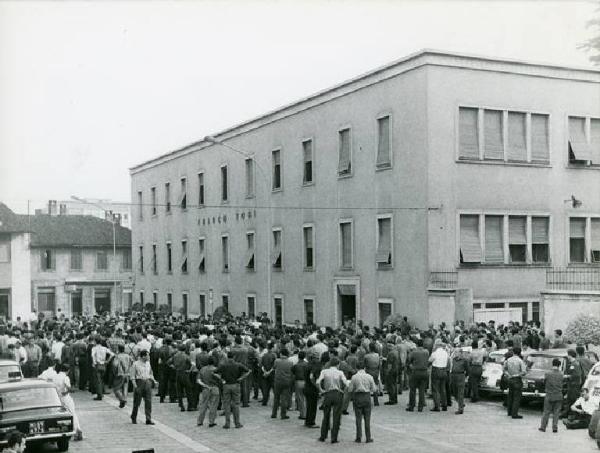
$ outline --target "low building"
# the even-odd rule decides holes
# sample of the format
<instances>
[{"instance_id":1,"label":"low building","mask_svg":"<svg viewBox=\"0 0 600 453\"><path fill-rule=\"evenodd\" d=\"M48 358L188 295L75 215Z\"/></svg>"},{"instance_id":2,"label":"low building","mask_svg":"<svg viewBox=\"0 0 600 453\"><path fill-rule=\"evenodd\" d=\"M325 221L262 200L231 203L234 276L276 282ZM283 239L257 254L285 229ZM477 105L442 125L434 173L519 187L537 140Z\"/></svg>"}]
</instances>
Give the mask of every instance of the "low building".
<instances>
[{"instance_id":1,"label":"low building","mask_svg":"<svg viewBox=\"0 0 600 453\"><path fill-rule=\"evenodd\" d=\"M131 228L130 203L119 202L108 199L96 199L88 198L83 201L73 200L49 200L47 205L48 209L48 214L53 215L88 215L107 220L115 219L117 223L126 228Z\"/></svg>"},{"instance_id":2,"label":"low building","mask_svg":"<svg viewBox=\"0 0 600 453\"><path fill-rule=\"evenodd\" d=\"M132 306L133 279L131 253L131 231L125 228L108 221L91 216L37 214L30 216L13 214L5 205L0 204L0 220L2 224L0 231L0 251L9 244L11 254L0 253L3 261L0 265L0 314L14 319L18 316L29 316L33 310L51 315L62 313L69 316L76 314L91 314L126 310Z\"/></svg>"},{"instance_id":3,"label":"low building","mask_svg":"<svg viewBox=\"0 0 600 453\"><path fill-rule=\"evenodd\" d=\"M380 324L391 312L406 315L417 325L498 316L544 321L545 313L560 313L552 318L563 321L573 297L600 314L600 236L600 70L425 50L246 122L131 168L132 224L137 301L181 307L190 314L202 314L222 305L234 313L266 312L278 322L314 322L328 326L359 319L370 325ZM544 310L544 300L556 301L561 310ZM572 291L563 299L561 291Z\"/></svg>"}]
</instances>

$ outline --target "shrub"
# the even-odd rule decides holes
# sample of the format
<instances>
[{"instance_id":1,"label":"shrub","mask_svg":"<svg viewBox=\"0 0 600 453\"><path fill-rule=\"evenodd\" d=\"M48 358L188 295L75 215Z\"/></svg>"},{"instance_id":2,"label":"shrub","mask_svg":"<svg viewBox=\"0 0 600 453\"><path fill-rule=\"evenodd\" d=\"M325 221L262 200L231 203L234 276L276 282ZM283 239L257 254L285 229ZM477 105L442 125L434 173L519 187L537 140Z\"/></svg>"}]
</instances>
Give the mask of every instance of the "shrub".
<instances>
[{"instance_id":1,"label":"shrub","mask_svg":"<svg viewBox=\"0 0 600 453\"><path fill-rule=\"evenodd\" d=\"M588 314L579 314L576 318L568 323L564 336L567 341L573 343L585 345L591 344L600 345L600 319L594 315Z\"/></svg>"}]
</instances>

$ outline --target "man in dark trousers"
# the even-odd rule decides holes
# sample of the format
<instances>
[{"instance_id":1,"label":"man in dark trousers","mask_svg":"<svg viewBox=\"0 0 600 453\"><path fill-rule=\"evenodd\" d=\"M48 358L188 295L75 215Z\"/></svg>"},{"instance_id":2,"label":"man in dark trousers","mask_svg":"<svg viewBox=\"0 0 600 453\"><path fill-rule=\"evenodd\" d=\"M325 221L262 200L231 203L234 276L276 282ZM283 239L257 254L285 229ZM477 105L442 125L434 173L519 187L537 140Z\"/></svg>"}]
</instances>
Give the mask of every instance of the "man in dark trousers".
<instances>
[{"instance_id":1,"label":"man in dark trousers","mask_svg":"<svg viewBox=\"0 0 600 453\"><path fill-rule=\"evenodd\" d=\"M282 408L280 409L281 419L289 419L287 412L291 397L291 388L294 381L292 373L293 364L289 359L289 351L284 347L280 352L280 358L276 359L273 366L274 382L274 398L271 418L277 418L278 407Z\"/></svg>"},{"instance_id":2,"label":"man in dark trousers","mask_svg":"<svg viewBox=\"0 0 600 453\"><path fill-rule=\"evenodd\" d=\"M523 384L522 379L526 372L526 365L520 356L521 352L521 348L515 347L513 349L513 355L504 361L504 372L507 377L508 381L507 410L507 415L512 417L514 419L522 419L523 417L517 413L519 412Z\"/></svg>"},{"instance_id":3,"label":"man in dark trousers","mask_svg":"<svg viewBox=\"0 0 600 453\"><path fill-rule=\"evenodd\" d=\"M133 424L137 424L137 418L138 410L143 398L144 401L144 408L147 425L155 425L151 418L152 408L152 388L156 383L149 361L148 351L142 350L139 354L139 359L133 364L131 373L132 383L134 390L134 395L133 408L131 418Z\"/></svg>"},{"instance_id":4,"label":"man in dark trousers","mask_svg":"<svg viewBox=\"0 0 600 453\"><path fill-rule=\"evenodd\" d=\"M469 363L466 356L466 354L460 347L455 349L452 357L450 373L453 392L458 405L458 410L454 413L457 415L463 414L464 410L464 401L466 377L469 373Z\"/></svg>"},{"instance_id":5,"label":"man in dark trousers","mask_svg":"<svg viewBox=\"0 0 600 453\"><path fill-rule=\"evenodd\" d=\"M345 377L343 372L338 369L339 361L338 357L331 357L329 364L329 368L322 370L317 382L320 386L324 393L323 408L323 419L321 427L321 434L318 440L324 442L328 435L331 426L331 443L338 443L338 434L341 423L341 417L344 389L348 386L348 382ZM331 415L333 415L333 419L331 422Z\"/></svg>"},{"instance_id":6,"label":"man in dark trousers","mask_svg":"<svg viewBox=\"0 0 600 453\"><path fill-rule=\"evenodd\" d=\"M556 433L558 430L558 424L559 416L563 400L563 396L562 391L564 378L563 374L560 370L561 363L560 359L556 358L552 360L552 370L546 372L544 377L545 389L546 394L544 400L543 413L539 430L545 433L550 414L553 414L552 427L552 431Z\"/></svg>"},{"instance_id":7,"label":"man in dark trousers","mask_svg":"<svg viewBox=\"0 0 600 453\"><path fill-rule=\"evenodd\" d=\"M164 403L165 398L168 394L171 398L171 402L175 402L175 397L176 393L174 383L173 369L171 365L171 360L170 360L174 353L172 346L172 339L168 337L164 339L163 343L158 352L158 359L159 363L158 367L159 371L159 391L160 403Z\"/></svg>"},{"instance_id":8,"label":"man in dark trousers","mask_svg":"<svg viewBox=\"0 0 600 453\"><path fill-rule=\"evenodd\" d=\"M262 392L263 396L262 401L262 405L265 406L268 404L271 389L273 386L274 377L273 372L273 366L276 359L276 355L272 351L273 347L273 343L267 343L267 351L263 355L260 360L261 369L262 373L262 384L263 382Z\"/></svg>"},{"instance_id":9,"label":"man in dark trousers","mask_svg":"<svg viewBox=\"0 0 600 453\"><path fill-rule=\"evenodd\" d=\"M385 384L388 395L388 400L384 405L393 405L398 404L398 392L397 388L399 363L400 362L399 353L395 343L396 343L396 336L392 335L388 340L388 351L385 363Z\"/></svg>"},{"instance_id":10,"label":"man in dark trousers","mask_svg":"<svg viewBox=\"0 0 600 453\"><path fill-rule=\"evenodd\" d=\"M562 413L563 418L564 417L568 416L569 409L575 401L579 398L583 382L585 379L580 362L576 359L576 351L570 348L567 352L568 356L567 359L566 374L568 377L568 382L565 408Z\"/></svg>"},{"instance_id":11,"label":"man in dark trousers","mask_svg":"<svg viewBox=\"0 0 600 453\"><path fill-rule=\"evenodd\" d=\"M422 412L423 408L426 404L425 399L425 390L428 379L428 365L429 353L423 346L423 339L417 339L416 344L417 348L410 352L407 361L408 368L410 373L409 378L409 404L406 410L413 413L415 405L417 389L419 394L418 405L418 411Z\"/></svg>"},{"instance_id":12,"label":"man in dark trousers","mask_svg":"<svg viewBox=\"0 0 600 453\"><path fill-rule=\"evenodd\" d=\"M379 391L372 376L366 373L362 365L358 365L359 368L356 374L353 375L348 386L348 392L352 395L353 407L355 415L356 427L356 435L355 442L360 443L362 440L362 424L364 419L366 442L368 443L373 442L370 427L370 419L372 406L371 401L371 395Z\"/></svg>"},{"instance_id":13,"label":"man in dark trousers","mask_svg":"<svg viewBox=\"0 0 600 453\"><path fill-rule=\"evenodd\" d=\"M243 345L243 341L241 335L236 335L234 340L235 344L231 349L233 355L233 359L237 362L249 368L249 352L247 346ZM240 383L242 407L248 407L249 405L250 382L249 379L246 379Z\"/></svg>"},{"instance_id":14,"label":"man in dark trousers","mask_svg":"<svg viewBox=\"0 0 600 453\"><path fill-rule=\"evenodd\" d=\"M189 372L191 367L191 363L184 344L180 344L177 351L173 357L172 362L176 375L176 382L177 396L180 409L182 412L186 410L183 400L185 397L187 401L188 411L195 409L190 404L190 393Z\"/></svg>"},{"instance_id":15,"label":"man in dark trousers","mask_svg":"<svg viewBox=\"0 0 600 453\"><path fill-rule=\"evenodd\" d=\"M242 428L243 426L240 421L240 383L250 374L250 370L243 365L233 360L233 355L231 351L227 353L227 359L219 364L217 370L214 374L222 380L223 388L223 407L225 414L226 424L222 427L229 430L231 415L233 413L235 428Z\"/></svg>"}]
</instances>

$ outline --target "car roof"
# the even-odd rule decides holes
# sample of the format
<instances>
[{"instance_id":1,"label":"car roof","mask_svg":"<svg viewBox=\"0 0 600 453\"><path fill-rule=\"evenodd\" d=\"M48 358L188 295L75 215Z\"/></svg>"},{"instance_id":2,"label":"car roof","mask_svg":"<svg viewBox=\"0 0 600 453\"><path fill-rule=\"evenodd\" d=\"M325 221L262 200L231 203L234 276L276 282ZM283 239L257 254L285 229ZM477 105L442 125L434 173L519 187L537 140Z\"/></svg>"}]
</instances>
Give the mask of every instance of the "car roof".
<instances>
[{"instance_id":1,"label":"car roof","mask_svg":"<svg viewBox=\"0 0 600 453\"><path fill-rule=\"evenodd\" d=\"M8 366L10 365L19 366L19 365L16 361L7 359L0 359L0 366Z\"/></svg>"},{"instance_id":2,"label":"car roof","mask_svg":"<svg viewBox=\"0 0 600 453\"><path fill-rule=\"evenodd\" d=\"M0 382L0 392L7 391L23 389L38 388L56 388L53 383L47 381L42 379L21 379L21 380L5 382Z\"/></svg>"},{"instance_id":3,"label":"car roof","mask_svg":"<svg viewBox=\"0 0 600 453\"><path fill-rule=\"evenodd\" d=\"M562 357L566 358L568 356L567 349L547 349L549 350L535 351L530 353L529 355L532 356L543 356L556 357L560 358Z\"/></svg>"}]
</instances>

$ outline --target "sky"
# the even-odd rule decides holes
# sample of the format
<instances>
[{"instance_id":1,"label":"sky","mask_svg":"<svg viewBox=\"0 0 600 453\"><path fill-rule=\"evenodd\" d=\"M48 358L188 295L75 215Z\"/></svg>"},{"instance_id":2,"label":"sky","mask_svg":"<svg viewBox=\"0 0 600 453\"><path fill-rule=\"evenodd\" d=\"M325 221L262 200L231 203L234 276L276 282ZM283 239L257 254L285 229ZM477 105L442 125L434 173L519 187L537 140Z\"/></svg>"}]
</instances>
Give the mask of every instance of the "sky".
<instances>
[{"instance_id":1,"label":"sky","mask_svg":"<svg viewBox=\"0 0 600 453\"><path fill-rule=\"evenodd\" d=\"M130 201L129 168L133 166L419 50L428 48L587 67L589 55L576 47L592 35L585 22L594 16L594 1L455 1L365 1L241 1L0 1L0 200L19 213L44 205L48 199L68 199L72 196Z\"/></svg>"}]
</instances>

